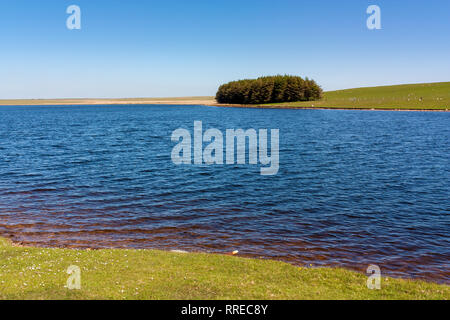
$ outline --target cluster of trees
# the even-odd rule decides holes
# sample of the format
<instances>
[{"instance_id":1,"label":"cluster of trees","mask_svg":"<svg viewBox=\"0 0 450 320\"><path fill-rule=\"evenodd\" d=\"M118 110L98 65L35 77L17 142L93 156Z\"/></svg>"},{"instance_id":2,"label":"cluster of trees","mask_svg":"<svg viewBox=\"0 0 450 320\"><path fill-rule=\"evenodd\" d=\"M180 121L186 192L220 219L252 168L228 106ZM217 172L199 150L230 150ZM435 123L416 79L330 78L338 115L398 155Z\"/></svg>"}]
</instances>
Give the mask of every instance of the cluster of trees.
<instances>
[{"instance_id":1,"label":"cluster of trees","mask_svg":"<svg viewBox=\"0 0 450 320\"><path fill-rule=\"evenodd\" d=\"M220 86L216 95L216 99L219 103L242 104L256 104L307 101L319 100L322 96L323 92L320 86L314 80L306 79L297 76L281 75L271 76L261 77L257 79L251 79L235 81Z\"/></svg>"}]
</instances>

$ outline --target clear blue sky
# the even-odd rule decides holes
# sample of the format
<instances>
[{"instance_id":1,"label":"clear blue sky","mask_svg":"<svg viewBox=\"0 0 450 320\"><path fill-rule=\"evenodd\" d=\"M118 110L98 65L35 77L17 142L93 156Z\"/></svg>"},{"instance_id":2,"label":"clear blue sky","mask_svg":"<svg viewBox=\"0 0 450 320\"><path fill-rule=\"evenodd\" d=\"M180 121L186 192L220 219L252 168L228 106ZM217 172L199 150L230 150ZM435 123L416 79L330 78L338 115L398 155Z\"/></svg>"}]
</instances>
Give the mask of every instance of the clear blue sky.
<instances>
[{"instance_id":1,"label":"clear blue sky","mask_svg":"<svg viewBox=\"0 0 450 320\"><path fill-rule=\"evenodd\" d=\"M376 85L425 82L450 81L450 0L347 0L343 1L327 0L270 0L174 0L154 1L132 0L39 0L0 0L0 98L129 97L148 97L202 95L214 95L219 84L232 80L271 74L292 74L312 77L327 90ZM369 31L366 26L366 9L371 4L380 5L382 12L382 30ZM82 12L82 30L71 30L66 29L66 8L72 4L80 5Z\"/></svg>"}]
</instances>

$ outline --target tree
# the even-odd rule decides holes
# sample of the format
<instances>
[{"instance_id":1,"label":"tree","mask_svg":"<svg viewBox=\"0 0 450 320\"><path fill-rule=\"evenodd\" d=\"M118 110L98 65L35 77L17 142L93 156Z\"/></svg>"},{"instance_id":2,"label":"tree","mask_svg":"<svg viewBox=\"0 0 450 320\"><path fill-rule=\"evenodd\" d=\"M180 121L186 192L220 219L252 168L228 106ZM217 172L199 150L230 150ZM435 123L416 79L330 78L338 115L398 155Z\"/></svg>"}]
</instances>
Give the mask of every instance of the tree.
<instances>
[{"instance_id":1,"label":"tree","mask_svg":"<svg viewBox=\"0 0 450 320\"><path fill-rule=\"evenodd\" d=\"M317 100L321 98L323 92L320 86L313 80L307 79L302 79L301 77L284 75L261 77L257 79L248 79L230 82L220 86L216 95L216 100L220 103L245 104L258 104L288 102L301 101Z\"/></svg>"}]
</instances>

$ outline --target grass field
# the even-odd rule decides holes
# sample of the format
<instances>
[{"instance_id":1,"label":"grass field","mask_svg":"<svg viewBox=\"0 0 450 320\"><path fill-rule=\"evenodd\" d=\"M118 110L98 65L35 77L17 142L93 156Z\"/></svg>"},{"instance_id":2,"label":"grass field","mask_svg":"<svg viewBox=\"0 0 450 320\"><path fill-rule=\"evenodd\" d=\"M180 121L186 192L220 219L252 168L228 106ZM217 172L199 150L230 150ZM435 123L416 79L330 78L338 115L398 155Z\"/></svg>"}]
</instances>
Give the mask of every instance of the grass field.
<instances>
[{"instance_id":1,"label":"grass field","mask_svg":"<svg viewBox=\"0 0 450 320\"><path fill-rule=\"evenodd\" d=\"M382 278L381 290L369 290L366 285L367 278L364 274L338 269L296 267L282 262L247 259L232 256L167 252L147 250L87 250L31 248L14 246L10 241L0 238L0 299L195 299L396 299L450 299L450 286L422 282ZM70 265L77 265L81 270L81 290L70 290L65 287L69 276L66 272Z\"/></svg>"},{"instance_id":2,"label":"grass field","mask_svg":"<svg viewBox=\"0 0 450 320\"><path fill-rule=\"evenodd\" d=\"M362 88L344 90L325 92L324 97L321 101L274 104L268 105L284 108L335 108L339 109L343 108L348 109L384 109L388 110L392 109L407 110L450 110L450 82L443 83L416 84Z\"/></svg>"},{"instance_id":3,"label":"grass field","mask_svg":"<svg viewBox=\"0 0 450 320\"><path fill-rule=\"evenodd\" d=\"M298 102L261 105L249 105L240 107L298 108L355 109L400 110L436 110L446 111L450 110L450 82L439 83L417 84L361 88L326 92L325 91L323 100L311 102ZM158 104L181 105L208 105L215 106L219 105L212 96L198 97L160 98L102 99L73 99L33 100L0 100L0 105L104 105L115 104L119 105L134 104Z\"/></svg>"}]
</instances>

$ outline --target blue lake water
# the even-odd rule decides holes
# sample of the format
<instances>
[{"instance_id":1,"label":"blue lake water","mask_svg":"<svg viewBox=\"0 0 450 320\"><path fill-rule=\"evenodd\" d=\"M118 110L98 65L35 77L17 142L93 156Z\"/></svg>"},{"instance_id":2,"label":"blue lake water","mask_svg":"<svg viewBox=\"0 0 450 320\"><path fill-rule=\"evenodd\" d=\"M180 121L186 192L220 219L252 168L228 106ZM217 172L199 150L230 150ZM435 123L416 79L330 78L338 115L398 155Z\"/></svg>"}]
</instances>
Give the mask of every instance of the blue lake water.
<instances>
[{"instance_id":1,"label":"blue lake water","mask_svg":"<svg viewBox=\"0 0 450 320\"><path fill-rule=\"evenodd\" d=\"M152 248L224 253L238 249L243 256L277 259L301 265L338 266L364 271L369 264L378 264L386 275L417 278L450 283L450 113L428 112L386 112L327 110L277 110L221 108L200 106L150 106L52 106L0 107L0 235L25 244L55 247L87 247ZM250 165L175 166L170 158L175 143L171 141L171 132L181 127L192 131L195 120L202 120L204 128L233 129L280 129L280 170L276 176L260 176L260 166Z\"/></svg>"}]
</instances>

